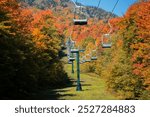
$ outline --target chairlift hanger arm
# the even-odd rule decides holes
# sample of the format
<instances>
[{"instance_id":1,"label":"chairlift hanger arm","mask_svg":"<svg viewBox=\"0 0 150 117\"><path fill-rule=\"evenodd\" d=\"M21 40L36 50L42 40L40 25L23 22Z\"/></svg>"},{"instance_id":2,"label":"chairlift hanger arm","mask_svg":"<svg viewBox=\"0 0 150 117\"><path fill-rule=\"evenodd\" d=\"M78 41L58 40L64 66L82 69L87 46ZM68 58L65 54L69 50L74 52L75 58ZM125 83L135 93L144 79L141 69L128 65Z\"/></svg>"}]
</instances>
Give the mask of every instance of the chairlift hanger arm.
<instances>
[{"instance_id":1,"label":"chairlift hanger arm","mask_svg":"<svg viewBox=\"0 0 150 117\"><path fill-rule=\"evenodd\" d=\"M76 1L76 2L73 0L71 0L75 6L75 8L87 8L84 6L80 6L76 4L77 2L77 0Z\"/></svg>"},{"instance_id":2,"label":"chairlift hanger arm","mask_svg":"<svg viewBox=\"0 0 150 117\"><path fill-rule=\"evenodd\" d=\"M101 38L102 42L102 48L111 48L112 44L113 43L104 43L104 36L103 34ZM120 0L117 0L112 10L111 14L113 14L114 11L119 1ZM108 34L109 35L112 31L112 27L109 21L108 24L110 26L110 30ZM111 17L111 15L109 15L109 17L107 18L108 22ZM101 27L100 33L104 28L104 24L102 28Z\"/></svg>"},{"instance_id":3,"label":"chairlift hanger arm","mask_svg":"<svg viewBox=\"0 0 150 117\"><path fill-rule=\"evenodd\" d=\"M110 28L110 30L108 34L110 34L112 31L112 27L110 23L110 21L108 21L108 24Z\"/></svg>"},{"instance_id":4,"label":"chairlift hanger arm","mask_svg":"<svg viewBox=\"0 0 150 117\"><path fill-rule=\"evenodd\" d=\"M84 13L83 8L87 8L81 5L80 5L79 6L77 5L75 6L75 11L74 11L74 19L73 20L74 25L87 25L88 20L87 20L88 15L86 13ZM76 14L81 14L79 15L80 18L76 18ZM77 0L76 1L77 2ZM79 12L77 13L77 12ZM77 11L78 10L78 11ZM82 16L82 17L81 17ZM84 16L84 17L83 16Z\"/></svg>"},{"instance_id":5,"label":"chairlift hanger arm","mask_svg":"<svg viewBox=\"0 0 150 117\"><path fill-rule=\"evenodd\" d=\"M95 11L98 12L98 9L100 5L102 0L99 0L98 5L99 6L97 6ZM95 21L96 17L96 14L94 18L94 23L96 23L96 19ZM94 14L94 9L93 12L92 14Z\"/></svg>"},{"instance_id":6,"label":"chairlift hanger arm","mask_svg":"<svg viewBox=\"0 0 150 117\"><path fill-rule=\"evenodd\" d=\"M75 7L79 6L75 3L77 3L77 0L76 1L76 2L73 0L71 0L75 6Z\"/></svg>"},{"instance_id":7,"label":"chairlift hanger arm","mask_svg":"<svg viewBox=\"0 0 150 117\"><path fill-rule=\"evenodd\" d=\"M113 14L114 11L116 7L119 2L119 0L117 0L111 12L111 13L108 18L107 17L108 22L111 17L111 14ZM100 31L101 32L103 30L104 26L103 26Z\"/></svg>"}]
</instances>

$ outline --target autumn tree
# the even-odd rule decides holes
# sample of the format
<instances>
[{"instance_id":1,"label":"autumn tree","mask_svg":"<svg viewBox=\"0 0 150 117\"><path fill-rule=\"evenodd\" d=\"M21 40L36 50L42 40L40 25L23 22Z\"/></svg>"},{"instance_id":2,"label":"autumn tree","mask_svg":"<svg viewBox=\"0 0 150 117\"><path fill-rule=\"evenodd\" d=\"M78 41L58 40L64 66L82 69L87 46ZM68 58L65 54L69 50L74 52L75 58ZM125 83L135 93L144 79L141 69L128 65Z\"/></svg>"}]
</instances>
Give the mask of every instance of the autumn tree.
<instances>
[{"instance_id":1,"label":"autumn tree","mask_svg":"<svg viewBox=\"0 0 150 117\"><path fill-rule=\"evenodd\" d=\"M143 85L145 88L146 93L149 89L149 69L150 71L149 62L149 54L148 50L150 49L149 36L150 38L149 25L149 14L150 2L140 2L130 7L127 13L126 14L124 21L124 25L126 28L124 34L123 32L124 37L124 41L125 45L128 49L128 52L131 58L133 65L132 64L133 72L133 73L143 81Z\"/></svg>"},{"instance_id":2,"label":"autumn tree","mask_svg":"<svg viewBox=\"0 0 150 117\"><path fill-rule=\"evenodd\" d=\"M141 2L135 4L130 7L124 17L116 24L118 28L117 29L119 30L114 32L113 45L111 51L105 50L104 49L104 53L109 53L103 55L102 58L106 58L99 64L102 64L101 67L97 67L97 72L100 72L100 76L106 78L108 83L108 89L110 90L117 95L122 99L149 99L149 67L149 54L148 50L150 49L149 38L149 33L150 35L149 28L149 4L150 2ZM105 61L108 64L104 65ZM108 60L107 58L112 58Z\"/></svg>"},{"instance_id":3,"label":"autumn tree","mask_svg":"<svg viewBox=\"0 0 150 117\"><path fill-rule=\"evenodd\" d=\"M2 0L0 3L0 15L1 13L0 22L0 79L0 87L1 99L32 99L32 96L36 94L39 89L43 89L48 87L53 88L66 84L67 75L63 69L63 65L59 59L60 43L59 37L61 36L55 27L54 22L53 23L54 18L51 11L43 11L32 9L28 9L20 8L16 0ZM38 18L39 20L35 19Z\"/></svg>"}]
</instances>

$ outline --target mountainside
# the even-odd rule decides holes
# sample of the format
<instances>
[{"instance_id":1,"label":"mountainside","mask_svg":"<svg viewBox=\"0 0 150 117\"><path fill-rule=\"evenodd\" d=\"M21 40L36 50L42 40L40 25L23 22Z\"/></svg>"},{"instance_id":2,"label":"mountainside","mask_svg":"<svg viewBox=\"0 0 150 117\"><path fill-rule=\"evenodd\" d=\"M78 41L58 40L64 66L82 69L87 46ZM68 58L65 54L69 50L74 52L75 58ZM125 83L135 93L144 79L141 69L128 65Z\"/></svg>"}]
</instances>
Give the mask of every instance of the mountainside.
<instances>
[{"instance_id":1,"label":"mountainside","mask_svg":"<svg viewBox=\"0 0 150 117\"><path fill-rule=\"evenodd\" d=\"M63 9L68 7L73 12L73 9L74 5L72 1L70 0L19 0L20 2L25 3L26 3L26 6L30 6L35 7L41 9L51 9L53 10L59 7L60 8L63 10ZM100 8L96 9L98 8L94 6L86 6L86 13L90 18L97 17L99 19L103 19L109 16L112 17L117 17L117 15L113 14L110 13L112 12L108 12ZM78 4L80 4L79 2Z\"/></svg>"}]
</instances>

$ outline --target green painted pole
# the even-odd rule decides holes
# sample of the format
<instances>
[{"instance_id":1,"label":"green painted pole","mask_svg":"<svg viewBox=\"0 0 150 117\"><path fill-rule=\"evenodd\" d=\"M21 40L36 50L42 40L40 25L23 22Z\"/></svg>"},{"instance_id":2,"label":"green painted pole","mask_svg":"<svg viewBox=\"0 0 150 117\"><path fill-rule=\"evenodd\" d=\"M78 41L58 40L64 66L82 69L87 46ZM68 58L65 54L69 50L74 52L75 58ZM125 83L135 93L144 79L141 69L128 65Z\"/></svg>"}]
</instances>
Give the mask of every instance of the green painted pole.
<instances>
[{"instance_id":1,"label":"green painted pole","mask_svg":"<svg viewBox=\"0 0 150 117\"><path fill-rule=\"evenodd\" d=\"M76 91L81 91L82 89L82 87L80 81L80 69L79 56L79 51L76 53L77 57L77 86Z\"/></svg>"},{"instance_id":2,"label":"green painted pole","mask_svg":"<svg viewBox=\"0 0 150 117\"><path fill-rule=\"evenodd\" d=\"M72 73L74 73L74 61L72 61Z\"/></svg>"}]
</instances>

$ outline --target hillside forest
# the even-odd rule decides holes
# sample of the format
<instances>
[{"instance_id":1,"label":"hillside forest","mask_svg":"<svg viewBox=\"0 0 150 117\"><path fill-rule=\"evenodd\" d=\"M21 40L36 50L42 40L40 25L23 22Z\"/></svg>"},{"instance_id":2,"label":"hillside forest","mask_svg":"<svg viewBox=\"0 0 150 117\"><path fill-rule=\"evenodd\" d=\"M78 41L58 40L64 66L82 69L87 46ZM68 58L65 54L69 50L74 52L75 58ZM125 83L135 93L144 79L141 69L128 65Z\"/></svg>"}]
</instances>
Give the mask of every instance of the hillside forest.
<instances>
[{"instance_id":1,"label":"hillside forest","mask_svg":"<svg viewBox=\"0 0 150 117\"><path fill-rule=\"evenodd\" d=\"M35 98L36 94L47 89L56 89L66 87L72 83L70 76L66 70L65 66L68 64L66 55L65 44L70 37L75 43L75 47L85 49L85 51L80 54L80 59L85 55L89 54L92 50L96 50L97 60L85 63L80 65L80 69L82 73L89 74L91 73L97 75L97 79L103 79L106 84L106 91L113 95L118 99L137 100L146 99L150 99L150 19L150 1L144 0L137 2L130 6L126 12L122 17L112 14L101 9L97 10L93 7L88 7L87 11L89 17L88 20L88 24L83 26L73 25L73 20L74 16L73 9L73 4L68 0L53 0L46 4L49 1L43 0L41 3L41 0L29 0L28 2L25 0L0 0L0 99L40 99L38 96ZM101 47L101 43L103 35L108 33L111 29L111 37L112 47L107 49ZM95 13L90 11L90 9L95 9ZM109 17L109 22L104 20Z\"/></svg>"}]
</instances>

